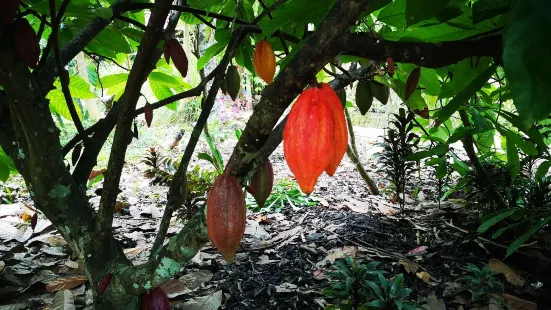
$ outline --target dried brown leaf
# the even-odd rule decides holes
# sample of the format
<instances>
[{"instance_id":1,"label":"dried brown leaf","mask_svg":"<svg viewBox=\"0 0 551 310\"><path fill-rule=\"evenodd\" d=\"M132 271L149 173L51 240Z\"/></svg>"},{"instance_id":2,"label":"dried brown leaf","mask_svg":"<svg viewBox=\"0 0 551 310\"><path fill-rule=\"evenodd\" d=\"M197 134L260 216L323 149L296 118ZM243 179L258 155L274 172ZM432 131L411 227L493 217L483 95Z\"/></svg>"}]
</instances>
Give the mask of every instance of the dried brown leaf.
<instances>
[{"instance_id":1,"label":"dried brown leaf","mask_svg":"<svg viewBox=\"0 0 551 310\"><path fill-rule=\"evenodd\" d=\"M50 282L46 285L46 290L49 292L54 292L67 289L71 289L83 284L87 281L87 278L83 275L72 275L74 276L65 277L56 279Z\"/></svg>"}]
</instances>

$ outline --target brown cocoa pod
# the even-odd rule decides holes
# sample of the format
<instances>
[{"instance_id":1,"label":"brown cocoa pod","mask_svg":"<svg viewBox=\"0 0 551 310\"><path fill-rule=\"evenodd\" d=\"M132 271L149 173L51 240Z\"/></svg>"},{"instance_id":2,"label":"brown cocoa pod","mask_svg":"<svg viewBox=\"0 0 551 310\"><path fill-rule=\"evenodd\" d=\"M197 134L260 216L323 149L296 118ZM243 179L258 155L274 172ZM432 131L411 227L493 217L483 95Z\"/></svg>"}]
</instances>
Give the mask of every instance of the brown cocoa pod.
<instances>
[{"instance_id":1,"label":"brown cocoa pod","mask_svg":"<svg viewBox=\"0 0 551 310\"><path fill-rule=\"evenodd\" d=\"M387 69L390 76L393 77L395 72L395 67L394 62L392 57L387 57L386 61L387 63Z\"/></svg>"},{"instance_id":2,"label":"brown cocoa pod","mask_svg":"<svg viewBox=\"0 0 551 310\"><path fill-rule=\"evenodd\" d=\"M21 58L31 69L35 69L38 63L39 58L40 54L39 39L33 28L25 18L18 18L14 23L14 39L16 48L18 53Z\"/></svg>"},{"instance_id":3,"label":"brown cocoa pod","mask_svg":"<svg viewBox=\"0 0 551 310\"><path fill-rule=\"evenodd\" d=\"M246 205L243 192L238 180L235 176L230 175L227 168L227 172L217 177L207 199L207 224L208 234L211 241L228 263L232 263L235 259L235 254L239 246L245 230L246 214Z\"/></svg>"},{"instance_id":4,"label":"brown cocoa pod","mask_svg":"<svg viewBox=\"0 0 551 310\"><path fill-rule=\"evenodd\" d=\"M265 163L260 167L256 171L251 178L249 182L249 186L247 190L252 194L259 207L263 208L266 201L269 197L272 191L274 178L274 174L272 164L268 158Z\"/></svg>"},{"instance_id":5,"label":"brown cocoa pod","mask_svg":"<svg viewBox=\"0 0 551 310\"><path fill-rule=\"evenodd\" d=\"M31 227L34 233L34 230L37 224L38 217L38 213L36 212L35 212L31 219Z\"/></svg>"},{"instance_id":6,"label":"brown cocoa pod","mask_svg":"<svg viewBox=\"0 0 551 310\"><path fill-rule=\"evenodd\" d=\"M165 41L164 45L163 46L163 51L164 57L167 63L170 64L170 44L168 42L170 41Z\"/></svg>"},{"instance_id":7,"label":"brown cocoa pod","mask_svg":"<svg viewBox=\"0 0 551 310\"><path fill-rule=\"evenodd\" d=\"M0 21L1 19L4 24L11 24L14 20L16 16L17 10L20 4L21 4L21 0L2 0L2 4L0 10Z\"/></svg>"},{"instance_id":8,"label":"brown cocoa pod","mask_svg":"<svg viewBox=\"0 0 551 310\"><path fill-rule=\"evenodd\" d=\"M429 113L428 107L426 107L422 110L417 109L413 112L416 114L425 119L429 119L430 118Z\"/></svg>"},{"instance_id":9,"label":"brown cocoa pod","mask_svg":"<svg viewBox=\"0 0 551 310\"><path fill-rule=\"evenodd\" d=\"M420 68L418 67L413 70L409 76L405 86L405 100L408 100L414 92L417 87L419 81L420 75Z\"/></svg>"},{"instance_id":10,"label":"brown cocoa pod","mask_svg":"<svg viewBox=\"0 0 551 310\"><path fill-rule=\"evenodd\" d=\"M98 295L102 295L108 287L113 276L113 274L111 273L107 273L104 277L99 284L98 289Z\"/></svg>"},{"instance_id":11,"label":"brown cocoa pod","mask_svg":"<svg viewBox=\"0 0 551 310\"><path fill-rule=\"evenodd\" d=\"M184 78L187 76L188 66L188 61L187 57L183 48L176 39L171 39L165 44L168 44L168 51L173 62L175 66ZM166 59L166 54L165 57Z\"/></svg>"},{"instance_id":12,"label":"brown cocoa pod","mask_svg":"<svg viewBox=\"0 0 551 310\"><path fill-rule=\"evenodd\" d=\"M170 306L168 298L166 294L160 287L156 287L150 292L143 295L142 299L141 310L169 310Z\"/></svg>"},{"instance_id":13,"label":"brown cocoa pod","mask_svg":"<svg viewBox=\"0 0 551 310\"><path fill-rule=\"evenodd\" d=\"M82 149L82 144L78 144L73 148L72 155L72 163L74 167L78 161L78 160L80 157Z\"/></svg>"},{"instance_id":14,"label":"brown cocoa pod","mask_svg":"<svg viewBox=\"0 0 551 310\"><path fill-rule=\"evenodd\" d=\"M146 122L147 126L150 127L151 125L152 120L153 116L153 110L150 104L149 103L146 103L145 107L144 105L144 115Z\"/></svg>"}]
</instances>

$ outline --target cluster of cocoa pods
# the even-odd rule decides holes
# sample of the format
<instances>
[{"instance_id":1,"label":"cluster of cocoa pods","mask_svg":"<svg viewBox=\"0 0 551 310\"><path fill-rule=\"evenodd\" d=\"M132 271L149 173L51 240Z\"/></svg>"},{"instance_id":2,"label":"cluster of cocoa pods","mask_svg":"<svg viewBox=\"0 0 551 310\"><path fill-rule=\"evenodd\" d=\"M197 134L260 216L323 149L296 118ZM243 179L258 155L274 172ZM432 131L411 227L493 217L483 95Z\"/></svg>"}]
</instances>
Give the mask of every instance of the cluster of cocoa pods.
<instances>
[{"instance_id":1,"label":"cluster of cocoa pods","mask_svg":"<svg viewBox=\"0 0 551 310\"><path fill-rule=\"evenodd\" d=\"M305 90L300 94L289 113L283 134L284 154L287 164L294 175L302 191L307 194L313 192L317 180L324 171L331 176L335 173L346 151L348 144L348 132L343 108L340 98L329 84L322 83Z\"/></svg>"},{"instance_id":2,"label":"cluster of cocoa pods","mask_svg":"<svg viewBox=\"0 0 551 310\"><path fill-rule=\"evenodd\" d=\"M26 64L26 65L32 69L36 68L39 60L40 52L40 44L39 46L40 39L25 17L17 17L17 11L21 3L21 0L3 0L0 10L0 21L6 25L10 25L13 30L13 38L16 49L19 56Z\"/></svg>"}]
</instances>

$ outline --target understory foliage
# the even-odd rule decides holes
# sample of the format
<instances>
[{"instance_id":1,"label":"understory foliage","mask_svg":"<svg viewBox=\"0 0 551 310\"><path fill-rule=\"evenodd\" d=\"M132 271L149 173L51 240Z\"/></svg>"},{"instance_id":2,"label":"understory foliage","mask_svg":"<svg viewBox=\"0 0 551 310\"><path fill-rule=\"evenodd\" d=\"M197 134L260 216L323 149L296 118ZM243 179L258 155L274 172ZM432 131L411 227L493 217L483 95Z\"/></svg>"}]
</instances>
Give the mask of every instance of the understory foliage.
<instances>
[{"instance_id":1,"label":"understory foliage","mask_svg":"<svg viewBox=\"0 0 551 310\"><path fill-rule=\"evenodd\" d=\"M337 303L326 306L324 310L337 310L335 309L348 310L383 309L411 310L421 308L416 303L408 301L408 297L412 290L403 286L404 277L403 274L398 274L392 281L384 277L385 271L375 269L380 264L374 261L367 264L360 263L355 259L345 254L345 258L337 260L333 265L333 271L326 273L330 280L328 287L322 290L322 294L337 301Z\"/></svg>"},{"instance_id":2,"label":"understory foliage","mask_svg":"<svg viewBox=\"0 0 551 310\"><path fill-rule=\"evenodd\" d=\"M413 118L416 116L412 113L406 113L404 109L400 107L399 114L393 114L394 118L391 122L394 126L387 129L387 134L383 138L383 142L379 144L382 148L381 152L377 154L377 158L383 167L379 172L390 182L392 191L392 200L399 203L401 210L404 209L406 190L407 183L415 169L416 163L408 160L409 156L414 153L420 141L418 135L412 132L414 128Z\"/></svg>"},{"instance_id":3,"label":"understory foliage","mask_svg":"<svg viewBox=\"0 0 551 310\"><path fill-rule=\"evenodd\" d=\"M56 226L85 267L90 284L95 288L108 273L114 278L104 294L93 297L96 309L136 308L142 298L175 275L209 240L203 204L213 178L223 173L232 176L232 183L243 185L282 141L284 113L304 90L323 82L336 91L359 82L371 85L361 93L365 101L353 102L365 115L374 98L385 104L391 94L403 106L385 140L385 174L394 187L396 201L403 207L408 173L416 162L435 167L439 181L453 170L463 178L458 187L479 202L482 223L477 232L483 234L491 231L496 238L508 231L514 239L506 252L509 256L551 222L549 198L551 87L551 46L548 42L550 0L460 0L448 1L426 0L242 0L187 0L126 1L104 0L3 0L0 9L0 182L20 172L39 212ZM144 136L149 127L177 117L163 117L186 111L193 115L179 119L194 120L182 157L166 158L151 151L146 160L150 170L146 173L156 183L169 185L169 195L148 262L134 266L125 255L113 232L114 206L129 147ZM230 156L225 162L208 137L210 153L195 154L195 148L211 114L216 108L222 86L234 101L255 94L258 100ZM379 301L373 307L404 296L391 288L401 288L400 276L391 282L378 276L380 292L367 282ZM174 212L186 205L186 225L166 243L167 230ZM101 179L103 189L98 211L90 207L84 188ZM214 168L209 173L189 166L193 156L210 161ZM100 155L109 158L104 174L93 176ZM60 130L77 133L72 137L60 139ZM465 152L456 155L454 144L461 143ZM260 41L268 53L254 53ZM197 194L183 195L186 186ZM262 68L262 80L256 69Z\"/></svg>"}]
</instances>

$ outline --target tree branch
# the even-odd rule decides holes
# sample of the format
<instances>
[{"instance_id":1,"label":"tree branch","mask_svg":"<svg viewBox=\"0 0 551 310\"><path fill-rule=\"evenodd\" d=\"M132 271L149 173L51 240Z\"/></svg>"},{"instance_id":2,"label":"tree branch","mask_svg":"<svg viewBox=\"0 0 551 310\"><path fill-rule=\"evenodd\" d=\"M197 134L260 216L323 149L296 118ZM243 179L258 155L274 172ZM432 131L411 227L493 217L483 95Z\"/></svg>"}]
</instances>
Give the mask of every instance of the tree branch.
<instances>
[{"instance_id":1,"label":"tree branch","mask_svg":"<svg viewBox=\"0 0 551 310\"><path fill-rule=\"evenodd\" d=\"M95 237L95 241L98 249L100 249L107 239L112 238L112 225L114 206L118 192L118 188L124 164L124 160L127 148L133 137L131 130L133 118L133 113L140 95L141 88L151 70L150 65L150 61L154 56L154 52L162 36L164 23L169 13L172 0L159 0L155 2L150 19L132 68L128 77L128 81L124 92L121 98L117 104L121 106L117 122L114 139L104 183L98 214L98 220L96 224Z\"/></svg>"},{"instance_id":2,"label":"tree branch","mask_svg":"<svg viewBox=\"0 0 551 310\"><path fill-rule=\"evenodd\" d=\"M62 62L60 53L59 36L59 25L55 10L55 0L49 0L49 7L51 19L52 27L51 25L52 32L51 30L52 43L54 50L54 54L56 62L58 72L62 72L66 71ZM66 76L62 75L60 79L63 94L72 119L76 127L79 134L85 142L87 138L84 134L84 129L77 112L70 92L69 83L68 72ZM65 0L60 8L63 10L67 7L69 1ZM59 10L60 18L63 14L63 11Z\"/></svg>"},{"instance_id":3,"label":"tree branch","mask_svg":"<svg viewBox=\"0 0 551 310\"><path fill-rule=\"evenodd\" d=\"M221 62L209 75L204 81L210 80L210 76L214 76L214 80L206 100L204 101L201 113L194 127L190 138L188 142L177 171L174 175L169 192L169 197L151 253L151 258L158 254L157 251L163 244L173 212L177 207L181 206L187 193L182 194L181 189L184 183L188 167L199 139L213 107L219 87L221 78L222 80L225 70L233 56L239 44L252 27L248 26L243 26L237 30L233 34L225 54Z\"/></svg>"},{"instance_id":4,"label":"tree branch","mask_svg":"<svg viewBox=\"0 0 551 310\"><path fill-rule=\"evenodd\" d=\"M384 60L388 57L392 57L395 62L399 62L410 63L429 68L438 68L453 64L466 58L476 56L486 56L493 57L497 59L501 59L501 35L496 35L483 38L476 40L469 40L442 42L436 43L427 43L392 41L385 40L379 37L374 37L369 33L357 33L355 34L347 33L342 35L339 39L342 49L342 53L378 61Z\"/></svg>"},{"instance_id":5,"label":"tree branch","mask_svg":"<svg viewBox=\"0 0 551 310\"><path fill-rule=\"evenodd\" d=\"M259 152L266 142L277 121L292 101L304 88L307 84L323 66L336 56L340 50L342 42L338 39L349 30L350 26L354 24L367 5L367 1L357 0L343 0L336 3L314 34L310 36L299 52L286 68L280 72L273 82L265 88L260 102L255 108L240 139L235 148L230 160L232 164L232 174L241 177L245 176L251 169L254 162L259 155ZM325 46L321 50L319 46Z\"/></svg>"},{"instance_id":6,"label":"tree branch","mask_svg":"<svg viewBox=\"0 0 551 310\"><path fill-rule=\"evenodd\" d=\"M260 14L253 20L252 24L257 24L267 15L271 16L270 17L270 19L272 18L271 13L272 12L278 7L283 4L286 0L278 0L278 1L268 8L266 6L263 1L260 1L260 3L263 8L264 9L262 13Z\"/></svg>"},{"instance_id":7,"label":"tree branch","mask_svg":"<svg viewBox=\"0 0 551 310\"><path fill-rule=\"evenodd\" d=\"M135 26L140 29L145 31L146 30L146 26L143 24L137 21L122 15L121 16L117 16L117 20L118 19L122 21L126 22Z\"/></svg>"}]
</instances>

